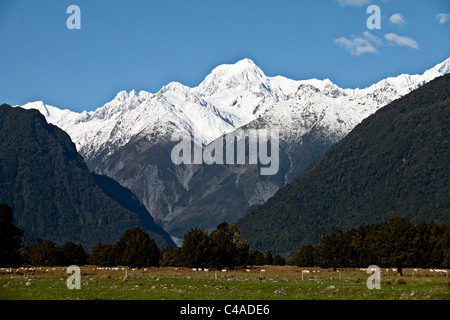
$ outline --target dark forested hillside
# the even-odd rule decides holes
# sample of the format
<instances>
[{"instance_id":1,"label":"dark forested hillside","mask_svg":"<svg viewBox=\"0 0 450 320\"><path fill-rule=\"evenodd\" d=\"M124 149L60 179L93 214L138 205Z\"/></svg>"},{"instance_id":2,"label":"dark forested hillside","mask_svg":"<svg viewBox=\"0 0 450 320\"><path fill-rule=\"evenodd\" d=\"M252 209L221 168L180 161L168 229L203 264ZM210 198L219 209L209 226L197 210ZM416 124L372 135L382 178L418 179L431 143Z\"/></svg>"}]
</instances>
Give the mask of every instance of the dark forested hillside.
<instances>
[{"instance_id":1,"label":"dark forested hillside","mask_svg":"<svg viewBox=\"0 0 450 320\"><path fill-rule=\"evenodd\" d=\"M151 234L160 246L174 245L169 236L155 224L150 215L144 219L142 212L127 208L113 199L115 189L105 192L110 184L105 182L99 186L93 176L87 168L82 158L77 152L75 146L65 132L53 125L47 123L44 117L36 110L25 110L21 108L12 108L7 105L0 105L0 202L13 208L14 220L18 227L38 238L51 240L60 243L71 241L81 244L89 251L98 242L116 242L124 231L134 227L139 227Z\"/></svg>"},{"instance_id":2,"label":"dark forested hillside","mask_svg":"<svg viewBox=\"0 0 450 320\"><path fill-rule=\"evenodd\" d=\"M151 234L154 239L155 239L156 243L160 245L165 243L174 245L173 241L168 233L163 230L160 226L155 223L152 217L143 204L139 200L136 195L126 188L122 186L116 181L106 176L92 173L94 180L98 186L100 186L105 194L116 201L122 207L138 215L143 224Z\"/></svg>"},{"instance_id":3,"label":"dark forested hillside","mask_svg":"<svg viewBox=\"0 0 450 320\"><path fill-rule=\"evenodd\" d=\"M449 180L450 138L449 134L450 114L450 75L445 75L425 85L381 109L358 125L341 141L334 146L288 185L281 189L263 205L253 208L236 224L254 249L270 250L274 253L290 254L304 245L317 243L320 233L337 229L348 230L362 224L374 224L384 222L395 216L406 217L414 223L433 220L438 223L450 223L450 195Z\"/></svg>"}]
</instances>

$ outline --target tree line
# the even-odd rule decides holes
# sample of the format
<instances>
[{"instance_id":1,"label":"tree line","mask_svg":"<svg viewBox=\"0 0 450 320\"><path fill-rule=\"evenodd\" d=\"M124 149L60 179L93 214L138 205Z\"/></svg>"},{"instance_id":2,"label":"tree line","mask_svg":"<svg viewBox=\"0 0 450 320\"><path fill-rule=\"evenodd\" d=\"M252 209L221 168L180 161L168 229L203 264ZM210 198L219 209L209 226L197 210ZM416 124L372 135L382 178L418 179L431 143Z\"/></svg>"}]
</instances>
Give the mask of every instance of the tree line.
<instances>
[{"instance_id":1,"label":"tree line","mask_svg":"<svg viewBox=\"0 0 450 320\"><path fill-rule=\"evenodd\" d=\"M285 265L285 259L279 255L272 256L270 250L264 255L261 251L253 250L243 236L238 230L236 225L223 222L209 235L206 231L197 227L190 229L184 236L183 242L182 246L177 248L169 247L162 249L161 254L161 266L189 267L212 268L220 269L224 267L233 268L241 266L256 265Z\"/></svg>"},{"instance_id":2,"label":"tree line","mask_svg":"<svg viewBox=\"0 0 450 320\"><path fill-rule=\"evenodd\" d=\"M397 267L401 273L402 267L443 268L450 268L450 225L423 222L416 225L406 218L395 217L384 223L361 226L345 232L339 230L321 233L319 242L315 245L305 245L286 259L278 254L274 256L268 250L265 255L261 251L253 250L240 232L235 224L221 223L210 233L198 227L191 228L184 236L181 247L167 247L159 249L153 239L145 232L138 228L133 228L126 231L116 243L97 243L88 255L81 245L70 242L57 246L53 241L44 240L39 244L31 246L22 246L21 239L23 232L13 224L12 208L0 203L0 266L32 265L37 266L59 266L91 264L101 266L110 266L125 265L131 267L144 267L161 266L207 268L233 268L251 265L282 265L286 264L304 267L338 268L347 267L366 267L370 265L377 265L381 267Z\"/></svg>"},{"instance_id":3,"label":"tree line","mask_svg":"<svg viewBox=\"0 0 450 320\"><path fill-rule=\"evenodd\" d=\"M318 266L324 268L355 267L366 267L370 265L376 265L382 267L398 267L400 274L403 267L440 268L450 268L450 225L446 224L439 225L433 222L427 223L423 222L415 225L408 219L400 217L394 217L387 222L354 228L346 232L339 230L322 233L316 246L306 245L302 247L286 260L288 264L304 267Z\"/></svg>"},{"instance_id":4,"label":"tree line","mask_svg":"<svg viewBox=\"0 0 450 320\"><path fill-rule=\"evenodd\" d=\"M21 246L22 230L13 224L12 209L5 205L0 204L0 266L16 266L21 265L44 266L54 266L81 265L89 264L101 266L111 266L124 265L132 267L172 266L183 267L216 268L234 268L239 266L273 264L285 264L285 259L278 255L272 256L269 250L265 255L261 252L252 250L234 224L230 225L225 222L220 224L210 234L202 229L192 228L186 233L181 247L168 247L159 249L154 240L145 232L138 228L133 228L126 231L116 243L97 243L88 255L81 245L70 242L58 246L54 241L44 240L39 244L28 246Z\"/></svg>"}]
</instances>

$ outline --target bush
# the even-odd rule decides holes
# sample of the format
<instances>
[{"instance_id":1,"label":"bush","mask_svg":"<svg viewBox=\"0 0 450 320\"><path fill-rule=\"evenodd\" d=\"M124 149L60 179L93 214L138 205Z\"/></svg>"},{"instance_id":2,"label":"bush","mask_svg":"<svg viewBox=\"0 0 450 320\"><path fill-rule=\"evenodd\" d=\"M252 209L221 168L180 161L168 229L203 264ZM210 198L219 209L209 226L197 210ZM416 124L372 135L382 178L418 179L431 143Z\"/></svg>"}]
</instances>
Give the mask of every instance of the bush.
<instances>
[{"instance_id":1,"label":"bush","mask_svg":"<svg viewBox=\"0 0 450 320\"><path fill-rule=\"evenodd\" d=\"M22 248L22 252L23 258L25 263L35 266L56 266L61 264L62 257L56 245L53 241L43 240L41 244Z\"/></svg>"},{"instance_id":2,"label":"bush","mask_svg":"<svg viewBox=\"0 0 450 320\"><path fill-rule=\"evenodd\" d=\"M188 267L208 267L208 260L210 256L210 249L209 240L207 232L202 229L196 227L190 229L184 236L183 244L180 250L180 261L183 266Z\"/></svg>"},{"instance_id":3,"label":"bush","mask_svg":"<svg viewBox=\"0 0 450 320\"><path fill-rule=\"evenodd\" d=\"M286 264L286 260L281 256L277 254L273 259L273 263L271 264L278 266L284 266Z\"/></svg>"},{"instance_id":4,"label":"bush","mask_svg":"<svg viewBox=\"0 0 450 320\"><path fill-rule=\"evenodd\" d=\"M177 267L182 266L181 259L181 248L167 247L166 247L161 250L160 259L160 266L165 267Z\"/></svg>"},{"instance_id":5,"label":"bush","mask_svg":"<svg viewBox=\"0 0 450 320\"><path fill-rule=\"evenodd\" d=\"M145 232L137 228L132 228L124 233L117 244L117 249L120 255L119 258L120 264L140 268L142 267L159 266L159 258L160 252L154 240Z\"/></svg>"},{"instance_id":6,"label":"bush","mask_svg":"<svg viewBox=\"0 0 450 320\"><path fill-rule=\"evenodd\" d=\"M88 256L82 246L76 244L72 242L67 242L58 247L59 252L61 256L61 264L66 266L73 265L81 266L86 264Z\"/></svg>"},{"instance_id":7,"label":"bush","mask_svg":"<svg viewBox=\"0 0 450 320\"><path fill-rule=\"evenodd\" d=\"M98 243L100 244L95 245L91 252L89 256L89 260L90 264L97 265L103 267L107 267L114 266L118 264L119 256L116 244L102 243Z\"/></svg>"},{"instance_id":8,"label":"bush","mask_svg":"<svg viewBox=\"0 0 450 320\"><path fill-rule=\"evenodd\" d=\"M304 246L299 250L295 252L292 256L287 259L286 263L289 265L294 265L300 267L313 267L314 265L314 247L311 245L308 245Z\"/></svg>"},{"instance_id":9,"label":"bush","mask_svg":"<svg viewBox=\"0 0 450 320\"><path fill-rule=\"evenodd\" d=\"M265 259L264 254L260 251L253 251L251 254L250 260L250 264L253 265L264 265L265 263Z\"/></svg>"}]
</instances>

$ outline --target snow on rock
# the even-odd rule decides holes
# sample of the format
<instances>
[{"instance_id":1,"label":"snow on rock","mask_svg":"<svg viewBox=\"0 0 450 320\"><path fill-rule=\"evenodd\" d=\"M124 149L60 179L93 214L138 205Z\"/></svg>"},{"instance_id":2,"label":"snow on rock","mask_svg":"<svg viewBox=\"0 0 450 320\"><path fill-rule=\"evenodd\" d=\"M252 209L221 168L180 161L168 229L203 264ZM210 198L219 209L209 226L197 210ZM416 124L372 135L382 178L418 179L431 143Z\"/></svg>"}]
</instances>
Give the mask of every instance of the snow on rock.
<instances>
[{"instance_id":1,"label":"snow on rock","mask_svg":"<svg viewBox=\"0 0 450 320\"><path fill-rule=\"evenodd\" d=\"M70 135L78 150L87 159L105 151L110 152L123 146L135 136L146 135L157 132L159 137L175 133L181 136L195 136L200 143L207 144L223 134L234 130L259 118L263 118L270 127L278 127L283 137L288 141L301 139L302 135L315 126L323 127L335 136L343 137L356 125L379 108L439 76L450 72L450 58L419 75L401 75L384 79L365 89L342 89L327 79L292 80L281 76L267 77L259 67L250 59L244 59L232 64L226 64L216 67L197 87L191 88L176 82L169 83L156 93L143 91L119 92L113 100L93 111L79 113L50 106L41 101L26 103L23 108L39 110L46 118L48 122L58 126Z\"/></svg>"}]
</instances>

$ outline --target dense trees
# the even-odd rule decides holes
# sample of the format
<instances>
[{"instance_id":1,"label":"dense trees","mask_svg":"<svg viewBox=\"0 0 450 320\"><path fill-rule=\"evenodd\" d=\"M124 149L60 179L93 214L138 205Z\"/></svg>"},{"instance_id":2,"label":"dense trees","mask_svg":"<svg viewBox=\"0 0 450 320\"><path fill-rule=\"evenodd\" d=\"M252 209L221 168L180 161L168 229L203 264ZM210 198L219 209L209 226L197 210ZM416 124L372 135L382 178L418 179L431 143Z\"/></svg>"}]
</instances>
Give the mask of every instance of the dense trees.
<instances>
[{"instance_id":1,"label":"dense trees","mask_svg":"<svg viewBox=\"0 0 450 320\"><path fill-rule=\"evenodd\" d=\"M54 266L58 265L61 260L61 256L59 252L56 244L52 241L47 240L43 240L41 244L28 247L24 247L22 251L22 255L24 259L25 264L28 264L36 266Z\"/></svg>"},{"instance_id":2,"label":"dense trees","mask_svg":"<svg viewBox=\"0 0 450 320\"><path fill-rule=\"evenodd\" d=\"M26 247L22 247L22 237L24 233L21 229L14 225L13 220L12 208L4 204L0 204L0 266L17 266L22 264L51 266L62 265L69 265L73 264L80 265L86 264L87 259L87 255L82 246L71 242L65 243L58 247L53 241L43 240L41 244Z\"/></svg>"},{"instance_id":3,"label":"dense trees","mask_svg":"<svg viewBox=\"0 0 450 320\"><path fill-rule=\"evenodd\" d=\"M111 266L117 265L118 258L117 249L116 251L117 246L115 244L105 243L100 243L93 247L89 257L90 264L97 265L102 267Z\"/></svg>"},{"instance_id":4,"label":"dense trees","mask_svg":"<svg viewBox=\"0 0 450 320\"><path fill-rule=\"evenodd\" d=\"M297 251L291 256L287 259L286 263L289 265L294 265L306 267L312 267L315 265L314 260L314 247L311 245L306 245L301 248L301 249Z\"/></svg>"},{"instance_id":5,"label":"dense trees","mask_svg":"<svg viewBox=\"0 0 450 320\"><path fill-rule=\"evenodd\" d=\"M207 268L223 268L225 267L232 268L254 264L254 262L264 262L264 255L259 252L252 252L250 247L247 242L243 240L243 236L238 230L236 225L224 222L218 225L216 229L212 231L210 235L205 231L196 227L191 229L184 235L183 245L179 248L167 248L163 249L161 263L164 266L179 266Z\"/></svg>"},{"instance_id":6,"label":"dense trees","mask_svg":"<svg viewBox=\"0 0 450 320\"><path fill-rule=\"evenodd\" d=\"M21 254L22 264L29 265L39 266L82 265L86 264L88 256L82 246L72 242L68 242L58 246L53 241L43 240L41 244L21 248Z\"/></svg>"},{"instance_id":7,"label":"dense trees","mask_svg":"<svg viewBox=\"0 0 450 320\"><path fill-rule=\"evenodd\" d=\"M92 250L89 259L90 263L95 265L104 266L126 265L126 266L142 268L143 267L158 266L160 253L159 249L156 245L154 240L150 238L148 234L137 228L132 228L124 233L118 242L114 244L100 243L95 246Z\"/></svg>"},{"instance_id":8,"label":"dense trees","mask_svg":"<svg viewBox=\"0 0 450 320\"><path fill-rule=\"evenodd\" d=\"M143 240L137 240L138 236L127 236L128 240L127 247L119 244L124 241L125 235L121 238L118 244L106 244L102 243L95 246L90 255L90 263L102 266L111 266L120 264L124 265L145 266L176 266L202 268L234 268L239 266L254 265L258 264L261 265L265 263L265 257L260 251L252 251L247 242L243 240L243 236L234 224L230 225L225 222L218 225L216 229L211 232L211 234L197 227L191 228L184 236L183 242L182 246L177 248L169 247L163 248L159 253L159 261L154 260L132 264L130 261L140 261L137 256L148 255L151 253L143 254L144 248L137 249L137 244L141 247L145 247ZM284 264L283 258L279 256L278 263ZM128 260L128 256L135 256L135 260ZM128 253L131 249L136 255ZM156 252L153 247L152 252ZM141 237L146 238L143 234Z\"/></svg>"},{"instance_id":9,"label":"dense trees","mask_svg":"<svg viewBox=\"0 0 450 320\"><path fill-rule=\"evenodd\" d=\"M21 248L21 237L23 232L13 224L12 209L0 203L0 258L1 266L31 265L38 266L53 266L84 265L88 263L100 266L109 266L124 265L132 267L171 266L179 266L207 268L233 268L253 264L264 264L264 255L260 252L253 252L247 242L243 240L243 235L237 230L236 225L230 225L224 222L220 224L210 234L202 229L195 227L185 234L182 246L177 248L171 247L166 247L160 250L153 239L145 232L138 228L129 229L123 234L117 243L97 243L88 255L81 245L71 242L67 242L59 246L53 241L43 240L38 244Z\"/></svg>"},{"instance_id":10,"label":"dense trees","mask_svg":"<svg viewBox=\"0 0 450 320\"><path fill-rule=\"evenodd\" d=\"M260 251L253 251L251 252L250 261L251 261L250 265L264 265L265 263L265 258L264 254Z\"/></svg>"},{"instance_id":11,"label":"dense trees","mask_svg":"<svg viewBox=\"0 0 450 320\"><path fill-rule=\"evenodd\" d=\"M273 263L273 258L272 254L270 250L268 250L265 257L265 264L270 265Z\"/></svg>"},{"instance_id":12,"label":"dense trees","mask_svg":"<svg viewBox=\"0 0 450 320\"><path fill-rule=\"evenodd\" d=\"M34 265L39 266L62 266L91 264L101 266L109 266L124 265L132 267L170 266L204 268L233 268L250 265L294 265L304 267L316 266L326 268L355 267L366 267L370 265L377 265L381 267L396 267L400 273L404 267L440 268L450 268L450 225L423 222L415 225L408 219L401 217L395 217L384 223L369 225L363 225L345 232L338 230L322 233L316 246L306 244L287 259L278 254L273 256L270 250L264 255L261 251L253 251L235 225L224 222L209 234L198 227L192 228L186 233L181 247L165 247L161 251L147 233L138 228L129 229L121 237L117 243L98 243L88 255L81 245L69 242L59 245L52 241L44 240L39 244L31 246L21 247L21 237L23 232L13 224L12 209L0 203L0 266Z\"/></svg>"},{"instance_id":13,"label":"dense trees","mask_svg":"<svg viewBox=\"0 0 450 320\"><path fill-rule=\"evenodd\" d=\"M127 231L117 244L107 244L101 243L95 246L90 255L90 263L102 266L124 265L140 267L147 266L167 266L205 268L234 268L238 266L243 266L257 264L264 264L264 255L258 251L253 252L247 242L243 240L243 235L237 230L236 225L230 225L224 222L218 225L216 229L211 232L211 234L197 227L191 228L184 236L182 247L166 247L159 251L153 244L147 243L148 239L142 232L135 229L131 231ZM154 258L147 260L143 259L150 256ZM282 257L279 262L283 262ZM158 256L159 260L155 258Z\"/></svg>"},{"instance_id":14,"label":"dense trees","mask_svg":"<svg viewBox=\"0 0 450 320\"><path fill-rule=\"evenodd\" d=\"M76 265L80 266L87 263L88 256L84 249L81 245L71 242L67 242L58 247L59 252L61 256L61 261L59 262L63 265Z\"/></svg>"},{"instance_id":15,"label":"dense trees","mask_svg":"<svg viewBox=\"0 0 450 320\"><path fill-rule=\"evenodd\" d=\"M183 265L187 267L205 267L208 265L209 251L210 250L208 233L203 230L196 227L191 229L184 235L183 245L180 251L180 260L177 265Z\"/></svg>"},{"instance_id":16,"label":"dense trees","mask_svg":"<svg viewBox=\"0 0 450 320\"><path fill-rule=\"evenodd\" d=\"M119 258L117 264L130 266L131 267L136 267L157 266L159 263L159 250L154 240L150 238L148 234L138 228L133 228L126 231L117 244L117 249Z\"/></svg>"},{"instance_id":17,"label":"dense trees","mask_svg":"<svg viewBox=\"0 0 450 320\"><path fill-rule=\"evenodd\" d=\"M177 247L178 248L170 247L166 247L161 250L160 259L160 265L163 267L176 267L181 266L181 262L180 264L181 258L181 248Z\"/></svg>"},{"instance_id":18,"label":"dense trees","mask_svg":"<svg viewBox=\"0 0 450 320\"><path fill-rule=\"evenodd\" d=\"M0 266L8 265L15 265L20 263L20 258L19 249L21 245L21 241L22 231L13 224L12 209L4 204L0 204Z\"/></svg>"},{"instance_id":19,"label":"dense trees","mask_svg":"<svg viewBox=\"0 0 450 320\"><path fill-rule=\"evenodd\" d=\"M423 222L415 226L412 222L405 218L399 217L393 217L388 222L375 225L361 226L344 233L339 230L321 233L317 246L308 245L304 246L287 259L288 264L307 267L316 266L327 268L350 267L366 267L373 264L382 267L396 267L401 274L402 267L443 268L450 268L450 225L446 224L439 225L433 222L427 224Z\"/></svg>"},{"instance_id":20,"label":"dense trees","mask_svg":"<svg viewBox=\"0 0 450 320\"><path fill-rule=\"evenodd\" d=\"M286 264L286 259L281 256L277 254L273 258L272 265L282 266Z\"/></svg>"},{"instance_id":21,"label":"dense trees","mask_svg":"<svg viewBox=\"0 0 450 320\"><path fill-rule=\"evenodd\" d=\"M224 222L217 226L217 228L210 234L210 252L211 256L209 265L215 268L228 267L233 268L237 266L244 266L248 264L250 257L250 247L247 242L243 240L243 236L238 232L236 225L230 225Z\"/></svg>"}]
</instances>

